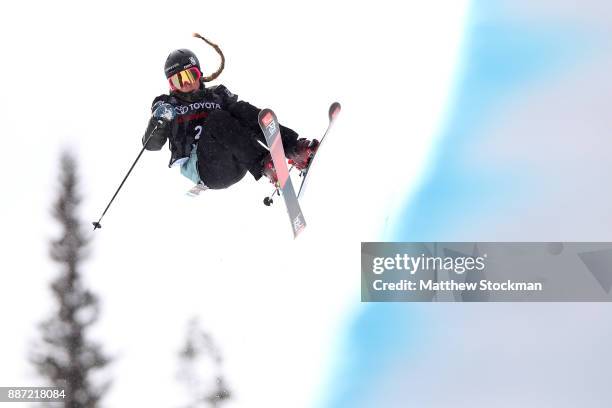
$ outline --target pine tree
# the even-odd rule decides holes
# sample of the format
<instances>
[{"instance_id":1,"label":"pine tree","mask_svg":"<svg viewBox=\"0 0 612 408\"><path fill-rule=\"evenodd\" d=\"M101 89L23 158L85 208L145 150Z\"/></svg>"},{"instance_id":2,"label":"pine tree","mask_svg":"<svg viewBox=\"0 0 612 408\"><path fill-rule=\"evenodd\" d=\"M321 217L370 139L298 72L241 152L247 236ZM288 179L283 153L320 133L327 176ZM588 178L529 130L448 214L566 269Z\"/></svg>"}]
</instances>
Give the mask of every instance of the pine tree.
<instances>
[{"instance_id":1,"label":"pine tree","mask_svg":"<svg viewBox=\"0 0 612 408\"><path fill-rule=\"evenodd\" d=\"M58 197L54 204L52 214L61 227L61 234L50 243L50 258L61 266L61 272L50 285L56 305L55 313L40 325L41 339L31 358L38 371L51 385L65 389L64 408L99 408L101 399L109 387L109 383L96 384L93 377L109 363L109 358L103 353L100 345L90 340L87 335L89 329L98 319L99 305L96 295L86 288L81 275L81 264L87 258L89 241L83 230L83 225L76 213L81 200L77 190L77 171L76 162L72 155L66 152L61 155L61 170Z\"/></svg>"},{"instance_id":2,"label":"pine tree","mask_svg":"<svg viewBox=\"0 0 612 408\"><path fill-rule=\"evenodd\" d=\"M212 339L211 335L201 329L197 319L192 319L189 325L188 332L185 344L179 355L181 363L180 377L186 386L192 397L192 403L186 408L196 408L207 406L214 408L220 407L231 398L231 393L229 390L221 370L222 358L219 349ZM209 367L212 365L214 384L202 380L202 368Z\"/></svg>"}]
</instances>

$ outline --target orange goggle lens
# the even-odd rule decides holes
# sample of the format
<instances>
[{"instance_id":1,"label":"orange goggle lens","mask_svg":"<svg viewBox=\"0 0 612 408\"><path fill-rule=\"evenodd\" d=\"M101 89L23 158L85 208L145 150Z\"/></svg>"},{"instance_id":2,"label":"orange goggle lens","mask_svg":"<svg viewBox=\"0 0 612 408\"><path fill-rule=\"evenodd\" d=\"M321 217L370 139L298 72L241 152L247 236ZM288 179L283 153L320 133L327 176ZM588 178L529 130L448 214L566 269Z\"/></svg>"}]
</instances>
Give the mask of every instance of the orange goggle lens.
<instances>
[{"instance_id":1,"label":"orange goggle lens","mask_svg":"<svg viewBox=\"0 0 612 408\"><path fill-rule=\"evenodd\" d=\"M201 73L197 67L193 67L182 71L174 75L169 78L170 87L174 90L180 90L198 82L201 76Z\"/></svg>"}]
</instances>

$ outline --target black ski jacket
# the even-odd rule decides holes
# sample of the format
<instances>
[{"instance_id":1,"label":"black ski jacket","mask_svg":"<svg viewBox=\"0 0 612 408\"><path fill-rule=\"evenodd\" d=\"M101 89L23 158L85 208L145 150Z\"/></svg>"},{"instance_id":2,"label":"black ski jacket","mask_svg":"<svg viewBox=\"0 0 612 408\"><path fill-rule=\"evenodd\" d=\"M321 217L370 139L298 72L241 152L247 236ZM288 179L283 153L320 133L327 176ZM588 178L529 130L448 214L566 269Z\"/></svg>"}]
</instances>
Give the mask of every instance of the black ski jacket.
<instances>
[{"instance_id":1,"label":"black ski jacket","mask_svg":"<svg viewBox=\"0 0 612 408\"><path fill-rule=\"evenodd\" d=\"M179 164L188 158L194 145L206 127L206 119L211 111L218 109L227 111L244 126L259 133L258 116L260 109L244 101L239 101L237 95L233 94L223 84L207 88L202 83L200 89L194 92L184 94L175 92L168 94L163 94L155 98L152 104L152 112L159 101L172 105L176 114L172 121L159 124L157 118L151 117L142 140L143 145L149 139L146 150L161 150L168 139L171 153L169 167ZM281 132L296 139L298 135L291 129L281 126Z\"/></svg>"}]
</instances>

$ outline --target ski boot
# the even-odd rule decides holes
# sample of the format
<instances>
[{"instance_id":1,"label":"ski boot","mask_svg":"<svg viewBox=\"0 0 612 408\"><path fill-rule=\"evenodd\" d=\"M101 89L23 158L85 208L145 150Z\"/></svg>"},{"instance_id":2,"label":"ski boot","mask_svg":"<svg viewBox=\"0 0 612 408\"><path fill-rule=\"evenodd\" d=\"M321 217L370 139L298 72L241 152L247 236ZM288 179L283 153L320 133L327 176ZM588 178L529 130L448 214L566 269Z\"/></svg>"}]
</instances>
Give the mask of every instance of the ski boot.
<instances>
[{"instance_id":1,"label":"ski boot","mask_svg":"<svg viewBox=\"0 0 612 408\"><path fill-rule=\"evenodd\" d=\"M262 165L262 175L266 176L270 181L272 184L276 185L278 181L278 176L275 168L273 162L271 155L268 154L264 159Z\"/></svg>"},{"instance_id":2,"label":"ski boot","mask_svg":"<svg viewBox=\"0 0 612 408\"><path fill-rule=\"evenodd\" d=\"M313 157L317 150L319 146L319 142L316 138L311 141L304 138L297 140L297 145L293 154L288 155L288 163L295 166L298 170L303 171L308 168Z\"/></svg>"}]
</instances>

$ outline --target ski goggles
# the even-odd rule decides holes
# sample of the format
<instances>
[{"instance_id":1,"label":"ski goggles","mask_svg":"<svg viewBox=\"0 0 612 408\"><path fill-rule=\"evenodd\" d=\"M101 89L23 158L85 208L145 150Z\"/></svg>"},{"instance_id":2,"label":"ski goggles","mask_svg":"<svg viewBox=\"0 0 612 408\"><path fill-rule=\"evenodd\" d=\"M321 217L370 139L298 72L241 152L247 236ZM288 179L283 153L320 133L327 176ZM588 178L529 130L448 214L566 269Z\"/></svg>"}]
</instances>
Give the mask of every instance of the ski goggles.
<instances>
[{"instance_id":1,"label":"ski goggles","mask_svg":"<svg viewBox=\"0 0 612 408\"><path fill-rule=\"evenodd\" d=\"M202 75L200 71L197 67L192 67L185 70L179 72L173 75L168 79L171 89L175 91L179 91L196 83L199 81Z\"/></svg>"}]
</instances>

